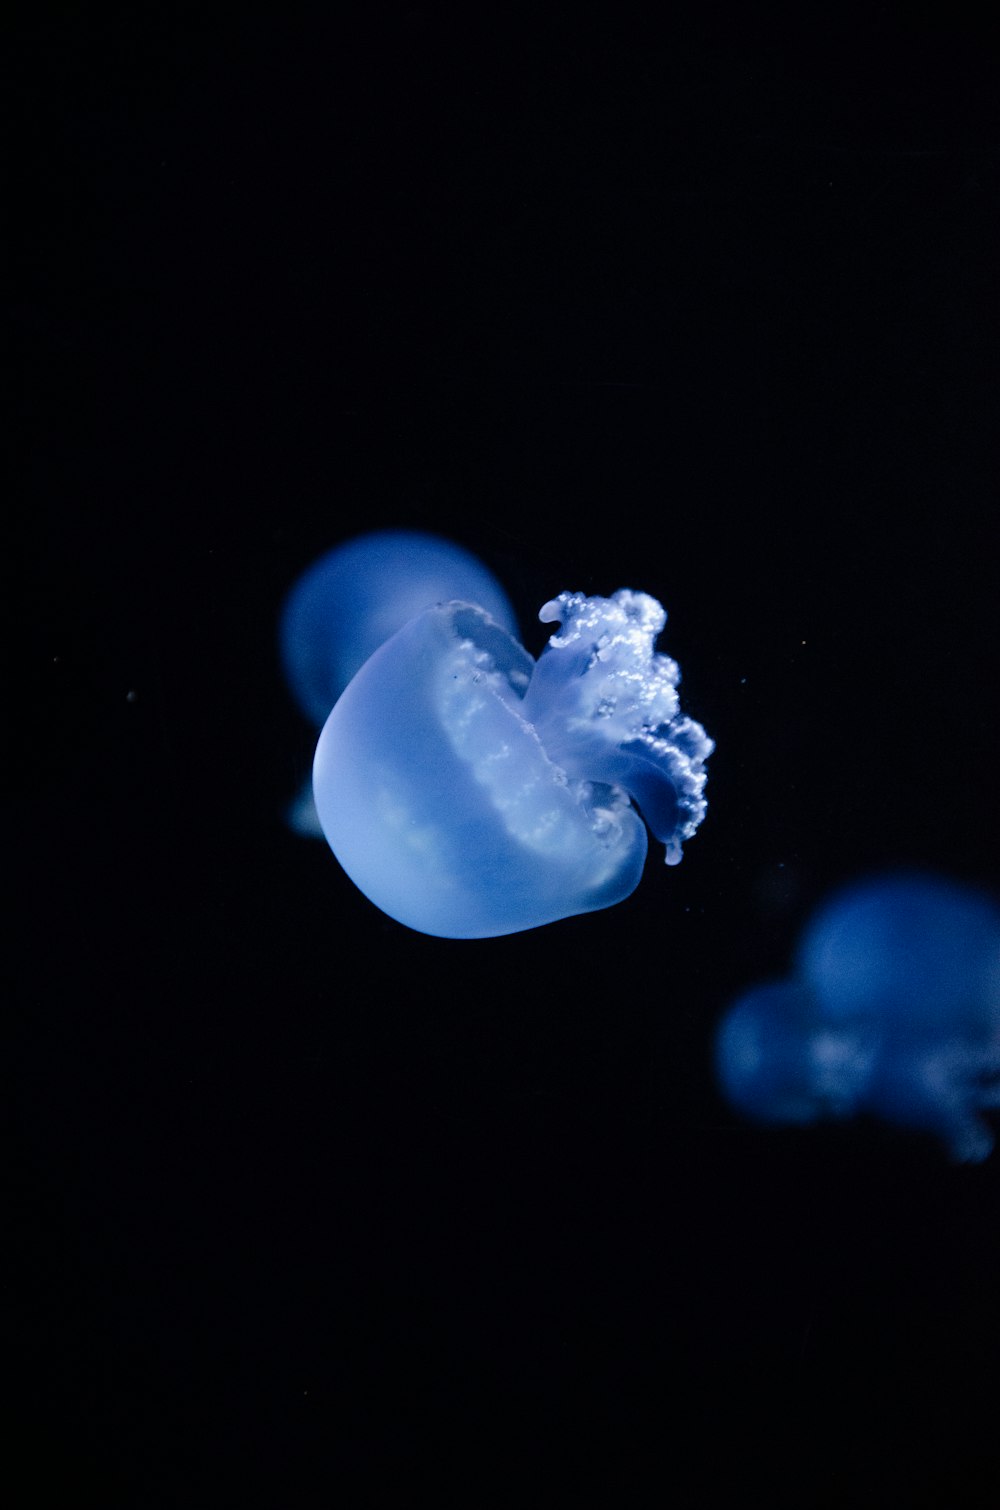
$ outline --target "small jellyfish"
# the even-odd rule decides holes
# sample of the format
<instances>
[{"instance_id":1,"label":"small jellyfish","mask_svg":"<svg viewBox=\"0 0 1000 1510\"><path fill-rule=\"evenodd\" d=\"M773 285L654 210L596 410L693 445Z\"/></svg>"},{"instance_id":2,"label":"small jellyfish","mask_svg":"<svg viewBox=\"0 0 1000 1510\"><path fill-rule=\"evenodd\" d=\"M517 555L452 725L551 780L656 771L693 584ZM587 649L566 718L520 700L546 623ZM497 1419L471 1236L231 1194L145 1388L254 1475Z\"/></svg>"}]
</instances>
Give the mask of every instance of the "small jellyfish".
<instances>
[{"instance_id":1,"label":"small jellyfish","mask_svg":"<svg viewBox=\"0 0 1000 1510\"><path fill-rule=\"evenodd\" d=\"M325 553L300 576L286 599L279 628L279 643L286 680L303 714L319 729L336 700L370 655L419 612L435 603L457 599L477 604L513 635L519 631L507 594L489 571L473 554L445 539L417 531L387 530L359 536Z\"/></svg>"},{"instance_id":2,"label":"small jellyfish","mask_svg":"<svg viewBox=\"0 0 1000 1510\"><path fill-rule=\"evenodd\" d=\"M736 1002L719 1025L716 1044L717 1079L731 1104L760 1121L801 1124L868 1113L894 1124L937 1134L957 1161L980 1161L989 1155L995 1139L981 1113L1000 1107L1000 912L988 897L944 879L921 875L896 875L865 880L834 895L817 913L801 936L794 977L754 987Z\"/></svg>"},{"instance_id":3,"label":"small jellyfish","mask_svg":"<svg viewBox=\"0 0 1000 1510\"><path fill-rule=\"evenodd\" d=\"M326 719L315 754L313 788L319 821L335 855L360 890L387 914L418 931L449 938L483 938L508 934L614 904L632 893L639 881L647 849L646 823L665 848L667 863L674 864L704 815L705 762L713 747L702 727L679 711L677 664L653 648L667 615L653 597L623 589L607 599L565 592L541 609L542 622L562 624L536 663L512 634L513 615L468 597L440 601L404 621L360 666ZM330 624L319 615L318 626L329 639Z\"/></svg>"},{"instance_id":4,"label":"small jellyfish","mask_svg":"<svg viewBox=\"0 0 1000 1510\"><path fill-rule=\"evenodd\" d=\"M438 602L458 599L478 603L511 634L518 633L515 615L502 586L474 555L448 540L418 531L386 530L359 536L325 553L300 576L286 599L279 624L279 645L286 681L303 715L320 729L338 697L372 653L420 611ZM289 826L301 836L322 838L309 777L287 811Z\"/></svg>"}]
</instances>

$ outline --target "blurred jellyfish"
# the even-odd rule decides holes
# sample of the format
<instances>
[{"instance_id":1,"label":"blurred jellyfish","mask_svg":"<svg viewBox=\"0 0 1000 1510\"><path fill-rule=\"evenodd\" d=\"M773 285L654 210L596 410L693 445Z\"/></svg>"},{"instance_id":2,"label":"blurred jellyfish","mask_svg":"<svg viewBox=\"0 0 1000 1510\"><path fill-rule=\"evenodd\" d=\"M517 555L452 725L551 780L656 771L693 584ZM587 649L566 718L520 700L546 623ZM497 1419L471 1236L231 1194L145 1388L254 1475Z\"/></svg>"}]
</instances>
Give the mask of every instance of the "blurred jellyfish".
<instances>
[{"instance_id":1,"label":"blurred jellyfish","mask_svg":"<svg viewBox=\"0 0 1000 1510\"><path fill-rule=\"evenodd\" d=\"M302 712L317 728L322 726L336 699L375 650L425 608L444 601L459 600L477 604L511 634L518 634L515 615L503 588L477 557L450 541L422 532L387 530L359 536L325 553L300 576L286 599L279 628L279 642L286 680Z\"/></svg>"},{"instance_id":2,"label":"blurred jellyfish","mask_svg":"<svg viewBox=\"0 0 1000 1510\"><path fill-rule=\"evenodd\" d=\"M445 539L417 531L385 530L357 537L325 553L300 576L285 601L279 627L279 646L286 681L303 715L320 729L338 697L371 654L414 616L435 603L457 599L479 604L503 627L516 636L516 618L505 592L487 568L467 550ZM302 836L323 838L309 778L288 810L289 825Z\"/></svg>"},{"instance_id":3,"label":"blurred jellyfish","mask_svg":"<svg viewBox=\"0 0 1000 1510\"><path fill-rule=\"evenodd\" d=\"M989 897L944 879L919 874L873 878L840 891L818 911L802 935L793 978L754 987L735 1003L719 1026L716 1047L717 1078L730 1103L752 1117L768 1122L804 1124L865 1113L940 1136L956 1161L982 1161L991 1151L995 1138L980 1113L1000 1106L1000 912Z\"/></svg>"},{"instance_id":4,"label":"blurred jellyfish","mask_svg":"<svg viewBox=\"0 0 1000 1510\"><path fill-rule=\"evenodd\" d=\"M540 610L543 623L562 623L536 664L510 632L514 621L504 599L497 609L470 596L437 602L398 626L353 676L324 724L315 756L313 788L320 824L337 858L358 887L386 913L418 931L451 938L481 938L508 934L616 903L636 889L647 851L647 835L632 798L673 865L704 815L705 760L714 747L700 726L679 712L677 664L653 648L667 614L646 594L623 590L606 599L565 592Z\"/></svg>"}]
</instances>

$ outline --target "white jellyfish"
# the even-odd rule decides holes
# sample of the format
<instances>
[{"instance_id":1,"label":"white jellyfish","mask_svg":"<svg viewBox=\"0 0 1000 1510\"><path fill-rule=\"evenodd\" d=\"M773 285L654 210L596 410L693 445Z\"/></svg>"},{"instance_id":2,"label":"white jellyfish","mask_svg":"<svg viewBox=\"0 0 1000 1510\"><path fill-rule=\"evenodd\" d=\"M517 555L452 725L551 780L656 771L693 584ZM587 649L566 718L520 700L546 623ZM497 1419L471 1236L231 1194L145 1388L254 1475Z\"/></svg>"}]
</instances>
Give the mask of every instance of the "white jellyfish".
<instances>
[{"instance_id":1,"label":"white jellyfish","mask_svg":"<svg viewBox=\"0 0 1000 1510\"><path fill-rule=\"evenodd\" d=\"M654 598L623 589L607 599L565 592L541 609L542 622L562 621L537 663L482 603L451 599L412 616L368 657L343 691L324 724L314 760L313 787L320 824L337 858L355 883L384 912L418 931L451 938L481 938L511 933L615 904L638 885L647 849L646 821L673 865L704 815L705 761L714 746L701 727L679 711L677 664L653 647L667 616Z\"/></svg>"}]
</instances>

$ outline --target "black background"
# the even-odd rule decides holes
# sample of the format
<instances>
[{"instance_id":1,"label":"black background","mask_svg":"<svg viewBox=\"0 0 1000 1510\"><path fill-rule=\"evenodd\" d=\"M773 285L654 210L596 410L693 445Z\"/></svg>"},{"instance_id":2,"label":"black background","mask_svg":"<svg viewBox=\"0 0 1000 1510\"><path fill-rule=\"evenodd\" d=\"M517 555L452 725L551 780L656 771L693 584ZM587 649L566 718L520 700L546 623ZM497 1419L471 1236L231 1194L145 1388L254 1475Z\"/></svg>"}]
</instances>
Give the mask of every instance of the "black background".
<instances>
[{"instance_id":1,"label":"black background","mask_svg":"<svg viewBox=\"0 0 1000 1510\"><path fill-rule=\"evenodd\" d=\"M149 1505L506 1504L706 1504L725 1481L800 1505L989 1503L997 1476L998 1162L955 1168L935 1142L875 1125L768 1133L740 1123L712 1087L712 1028L737 990L786 966L802 922L835 884L888 865L916 864L989 887L996 882L995 446L996 58L960 25L890 30L880 9L858 28L749 31L717 16L688 29L470 8L461 23L422 10L217 16L150 7L33 9L17 47L14 332L24 360L15 398L22 476L11 527L28 538L27 604L10 637L30 680L14 819L23 902L14 1047L15 1428L37 1502ZM433 529L475 550L508 587L534 654L545 641L536 609L559 590L647 589L665 602L686 707L714 736L707 821L676 871L651 858L641 889L620 907L500 941L454 944L403 930L356 893L325 847L290 836L281 815L309 765L312 737L280 683L275 618L295 574L337 539L387 524Z\"/></svg>"}]
</instances>

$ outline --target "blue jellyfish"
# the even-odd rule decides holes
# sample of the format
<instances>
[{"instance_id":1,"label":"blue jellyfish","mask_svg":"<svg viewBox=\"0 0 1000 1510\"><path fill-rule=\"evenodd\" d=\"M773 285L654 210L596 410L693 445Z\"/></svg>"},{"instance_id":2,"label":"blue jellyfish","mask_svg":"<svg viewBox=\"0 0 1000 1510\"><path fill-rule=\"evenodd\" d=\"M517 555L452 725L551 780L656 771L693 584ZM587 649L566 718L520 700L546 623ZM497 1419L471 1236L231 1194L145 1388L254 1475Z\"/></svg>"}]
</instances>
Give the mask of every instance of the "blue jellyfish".
<instances>
[{"instance_id":1,"label":"blue jellyfish","mask_svg":"<svg viewBox=\"0 0 1000 1510\"><path fill-rule=\"evenodd\" d=\"M705 761L713 747L702 727L679 711L677 664L653 648L667 615L654 598L623 589L608 599L564 592L541 609L541 621L560 625L536 664L510 631L511 615L465 597L437 602L403 623L363 662L326 719L315 754L313 788L319 821L334 853L355 884L384 912L415 930L449 938L484 938L512 933L615 904L636 889L647 851L646 822L673 865L704 815ZM323 622L324 633L355 630L331 617Z\"/></svg>"},{"instance_id":2,"label":"blue jellyfish","mask_svg":"<svg viewBox=\"0 0 1000 1510\"><path fill-rule=\"evenodd\" d=\"M873 878L844 889L822 906L803 933L792 978L754 987L735 1003L720 1024L716 1044L717 1079L732 1104L752 1117L768 1122L804 1124L867 1113L898 1125L937 1134L957 1161L980 1161L990 1153L995 1139L981 1113L1000 1106L1000 913L989 897L941 878L908 874Z\"/></svg>"},{"instance_id":3,"label":"blue jellyfish","mask_svg":"<svg viewBox=\"0 0 1000 1510\"><path fill-rule=\"evenodd\" d=\"M456 599L476 603L513 635L518 632L515 615L503 588L477 558L455 543L417 531L387 530L359 536L325 553L300 576L286 599L279 628L279 642L286 680L302 712L319 729L339 695L372 653L423 609L438 602Z\"/></svg>"},{"instance_id":4,"label":"blue jellyfish","mask_svg":"<svg viewBox=\"0 0 1000 1510\"><path fill-rule=\"evenodd\" d=\"M340 694L372 653L423 609L438 602L458 599L477 603L511 634L518 633L515 615L502 586L473 554L446 539L418 531L386 530L359 536L325 553L300 576L285 601L279 627L279 647L286 681L303 715L319 730ZM288 812L289 824L305 837L322 837L309 778Z\"/></svg>"}]
</instances>

